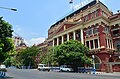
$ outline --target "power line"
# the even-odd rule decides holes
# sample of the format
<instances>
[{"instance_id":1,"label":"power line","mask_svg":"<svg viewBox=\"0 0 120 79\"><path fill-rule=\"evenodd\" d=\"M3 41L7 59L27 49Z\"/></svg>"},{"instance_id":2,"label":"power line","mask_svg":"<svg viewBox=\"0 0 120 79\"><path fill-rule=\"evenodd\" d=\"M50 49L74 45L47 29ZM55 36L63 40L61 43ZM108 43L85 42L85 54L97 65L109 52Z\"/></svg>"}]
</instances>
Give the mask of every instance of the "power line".
<instances>
[{"instance_id":1,"label":"power line","mask_svg":"<svg viewBox=\"0 0 120 79\"><path fill-rule=\"evenodd\" d=\"M25 40L22 36L15 32L12 32L19 37L21 37L24 41L25 43ZM32 44L32 41L31 43L28 39L27 42L30 42L28 43ZM28 45L28 44L27 43L27 45Z\"/></svg>"}]
</instances>

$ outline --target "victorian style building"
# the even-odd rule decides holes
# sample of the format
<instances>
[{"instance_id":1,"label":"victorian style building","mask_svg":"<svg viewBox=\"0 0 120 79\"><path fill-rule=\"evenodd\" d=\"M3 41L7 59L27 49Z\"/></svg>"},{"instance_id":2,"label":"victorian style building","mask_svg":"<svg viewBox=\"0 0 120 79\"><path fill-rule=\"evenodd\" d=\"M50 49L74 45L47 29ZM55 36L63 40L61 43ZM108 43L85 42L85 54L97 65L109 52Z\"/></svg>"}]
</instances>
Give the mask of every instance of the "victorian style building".
<instances>
[{"instance_id":1,"label":"victorian style building","mask_svg":"<svg viewBox=\"0 0 120 79\"><path fill-rule=\"evenodd\" d=\"M90 49L89 55L92 57L92 55L94 55L95 65L97 70L102 71L106 71L110 72L115 71L120 71L120 13L113 14L103 3L98 0L94 0L84 6L76 10L75 10L67 15L51 26L48 32L47 46L53 46L57 45L57 46L65 42L66 41L73 40L77 40L79 41Z\"/></svg>"}]
</instances>

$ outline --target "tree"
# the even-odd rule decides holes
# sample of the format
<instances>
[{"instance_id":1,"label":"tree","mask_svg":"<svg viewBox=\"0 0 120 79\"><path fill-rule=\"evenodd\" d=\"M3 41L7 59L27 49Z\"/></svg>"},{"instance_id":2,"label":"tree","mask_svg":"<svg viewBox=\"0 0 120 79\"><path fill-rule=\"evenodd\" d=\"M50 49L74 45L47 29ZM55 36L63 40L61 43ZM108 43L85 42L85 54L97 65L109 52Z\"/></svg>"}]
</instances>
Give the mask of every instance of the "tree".
<instances>
[{"instance_id":1,"label":"tree","mask_svg":"<svg viewBox=\"0 0 120 79\"><path fill-rule=\"evenodd\" d=\"M66 42L65 42L62 44L56 47L55 46L53 53L54 51L54 57L55 61L57 61L60 65L65 64L69 64L73 65L77 67L80 66L84 66L86 64L90 64L91 63L91 59L88 57L88 53L89 51L87 47L86 47L82 44L80 44L82 43L76 40L71 40Z\"/></svg>"},{"instance_id":2,"label":"tree","mask_svg":"<svg viewBox=\"0 0 120 79\"><path fill-rule=\"evenodd\" d=\"M10 52L14 50L14 44L12 38L12 34L13 30L12 29L12 25L11 25L7 22L4 20L1 19L4 17L0 17L0 50L1 48L0 53L0 62L2 62L8 57Z\"/></svg>"},{"instance_id":3,"label":"tree","mask_svg":"<svg viewBox=\"0 0 120 79\"><path fill-rule=\"evenodd\" d=\"M55 61L54 52L53 53L55 46L54 48L52 47L48 47L48 52L45 54L41 52L40 55L41 64L42 63L51 65L55 65L54 66L59 64Z\"/></svg>"},{"instance_id":4,"label":"tree","mask_svg":"<svg viewBox=\"0 0 120 79\"><path fill-rule=\"evenodd\" d=\"M35 56L40 52L39 48L37 46L33 46L31 47L27 47L26 49L22 49L17 53L16 57L16 61L18 64L19 65L30 66L34 66L35 61L34 60Z\"/></svg>"}]
</instances>

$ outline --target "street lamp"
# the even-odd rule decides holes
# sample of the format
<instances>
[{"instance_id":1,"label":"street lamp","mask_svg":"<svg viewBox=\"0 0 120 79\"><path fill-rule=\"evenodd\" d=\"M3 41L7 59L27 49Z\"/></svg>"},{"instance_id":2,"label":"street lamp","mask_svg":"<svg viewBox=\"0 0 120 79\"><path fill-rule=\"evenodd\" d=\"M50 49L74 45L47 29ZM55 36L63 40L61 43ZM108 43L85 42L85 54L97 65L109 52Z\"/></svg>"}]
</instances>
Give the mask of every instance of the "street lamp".
<instances>
[{"instance_id":1,"label":"street lamp","mask_svg":"<svg viewBox=\"0 0 120 79\"><path fill-rule=\"evenodd\" d=\"M93 64L93 74L97 73L96 72L95 65L95 61L94 60L95 56L93 55L92 54Z\"/></svg>"},{"instance_id":2,"label":"street lamp","mask_svg":"<svg viewBox=\"0 0 120 79\"><path fill-rule=\"evenodd\" d=\"M13 8L12 8L0 7L0 8L5 9L12 10L13 11L17 11L17 9Z\"/></svg>"}]
</instances>

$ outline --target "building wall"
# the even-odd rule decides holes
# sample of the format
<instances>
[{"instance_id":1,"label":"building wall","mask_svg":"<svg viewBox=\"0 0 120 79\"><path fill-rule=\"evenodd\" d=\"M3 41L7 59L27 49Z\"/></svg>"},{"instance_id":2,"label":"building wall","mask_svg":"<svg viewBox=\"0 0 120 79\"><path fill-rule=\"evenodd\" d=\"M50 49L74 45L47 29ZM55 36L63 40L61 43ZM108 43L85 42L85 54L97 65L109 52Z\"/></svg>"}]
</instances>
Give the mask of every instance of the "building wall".
<instances>
[{"instance_id":1,"label":"building wall","mask_svg":"<svg viewBox=\"0 0 120 79\"><path fill-rule=\"evenodd\" d=\"M25 49L27 47L25 43L24 44L24 39L21 37L14 36L13 38L15 47L17 52L18 51L21 49Z\"/></svg>"},{"instance_id":2,"label":"building wall","mask_svg":"<svg viewBox=\"0 0 120 79\"><path fill-rule=\"evenodd\" d=\"M79 40L79 41L90 49L90 53L89 51L90 56L95 55L98 60L102 62L95 62L99 64L98 70L103 71L112 71L108 69L105 69L109 66L106 64L111 58L112 57L115 62L115 58L119 58L118 57L120 53L116 47L117 45L119 49L120 47L120 13L116 14L113 15L112 13L103 3L99 2L100 3L91 3L80 9L70 15L65 17L64 20L61 20L55 24L51 26L51 27L48 31L48 45L51 46L59 45L65 42L65 41L74 40ZM112 67L114 71L116 67L118 68L117 71L120 71L120 67L115 65ZM113 32L116 33L116 32L119 34L113 35ZM117 28L118 31L114 32Z\"/></svg>"}]
</instances>

